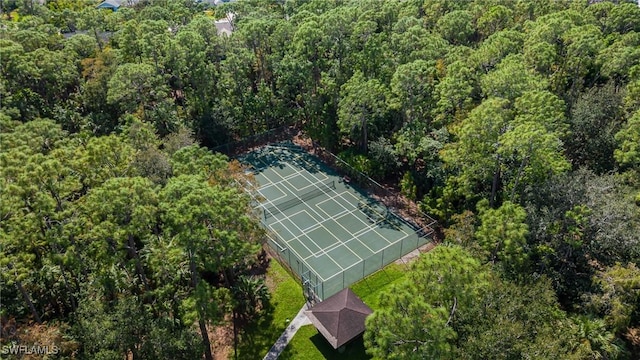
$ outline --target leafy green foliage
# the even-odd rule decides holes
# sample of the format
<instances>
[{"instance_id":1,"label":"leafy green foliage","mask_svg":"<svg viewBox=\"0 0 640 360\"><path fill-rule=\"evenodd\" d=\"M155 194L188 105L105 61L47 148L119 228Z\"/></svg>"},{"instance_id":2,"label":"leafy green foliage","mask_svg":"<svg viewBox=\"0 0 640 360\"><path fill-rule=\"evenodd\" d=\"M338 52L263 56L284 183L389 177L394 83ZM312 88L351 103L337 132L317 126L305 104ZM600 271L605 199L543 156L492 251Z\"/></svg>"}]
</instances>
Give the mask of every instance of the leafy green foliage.
<instances>
[{"instance_id":1,"label":"leafy green foliage","mask_svg":"<svg viewBox=\"0 0 640 360\"><path fill-rule=\"evenodd\" d=\"M461 325L458 331L459 336L457 358L469 359L484 358L488 359L533 358L569 358L573 355L572 342L578 340L572 333L571 323L559 308L555 295L548 281L541 279L532 284L520 285L495 279L489 288L477 298L476 304L461 314Z\"/></svg>"},{"instance_id":2,"label":"leafy green foliage","mask_svg":"<svg viewBox=\"0 0 640 360\"><path fill-rule=\"evenodd\" d=\"M417 195L416 193L417 189L412 174L406 171L402 178L400 183L401 193L409 199L415 201Z\"/></svg>"},{"instance_id":3,"label":"leafy green foliage","mask_svg":"<svg viewBox=\"0 0 640 360\"><path fill-rule=\"evenodd\" d=\"M515 111L511 110L509 101L501 98L491 98L486 100L472 111L469 116L454 132L458 137L458 141L448 145L442 154L445 162L457 172L458 181L465 185L459 192L468 198L475 189L490 192L490 205L493 206L497 199L498 192L504 188L512 201L517 199L523 185L540 182L549 174L560 173L568 169L568 164L560 152L561 146L560 136L564 128L563 115L548 103L562 103L550 93L534 91L523 93L515 102Z\"/></svg>"},{"instance_id":4,"label":"leafy green foliage","mask_svg":"<svg viewBox=\"0 0 640 360\"><path fill-rule=\"evenodd\" d=\"M381 134L386 125L387 115L387 107L386 103L387 95L387 90L377 79L366 80L362 73L357 73L341 88L342 98L339 104L338 115L339 116L337 124L341 132L349 136L351 140L360 145L363 150L367 151L369 142L369 138L375 138Z\"/></svg>"},{"instance_id":5,"label":"leafy green foliage","mask_svg":"<svg viewBox=\"0 0 640 360\"><path fill-rule=\"evenodd\" d=\"M415 266L408 281L393 287L380 295L380 308L366 320L365 345L374 358L420 358L424 357L453 358L456 335L454 329L458 316L457 311L470 306L481 287L485 285L478 261L472 258L460 248L442 246L423 257Z\"/></svg>"},{"instance_id":6,"label":"leafy green foliage","mask_svg":"<svg viewBox=\"0 0 640 360\"><path fill-rule=\"evenodd\" d=\"M632 166L637 166L640 162L640 111L637 111L629 120L625 127L618 132L615 136L616 140L620 143L619 148L615 150L614 155L617 161L622 165Z\"/></svg>"},{"instance_id":7,"label":"leafy green foliage","mask_svg":"<svg viewBox=\"0 0 640 360\"><path fill-rule=\"evenodd\" d=\"M458 246L442 246L421 257L408 274L408 281L387 289L380 296L380 306L368 320L365 335L365 345L374 358L422 358L426 357L475 359L479 357L503 359L527 357L551 357L566 358L573 356L579 337L573 333L572 323L559 307L549 282L543 278L531 284L518 284L502 280L493 272L481 266L479 262ZM563 333L563 337L557 337L558 330Z\"/></svg>"},{"instance_id":8,"label":"leafy green foliage","mask_svg":"<svg viewBox=\"0 0 640 360\"><path fill-rule=\"evenodd\" d=\"M73 334L84 345L81 350L82 355L98 358L130 353L142 357L165 358L191 358L209 344L194 336L193 321L202 322L201 335L208 322L220 321L231 308L230 285L218 284L214 286L199 280L206 271L218 272L232 280L251 264L259 248L262 233L250 214L248 200L239 189L232 187L232 176L242 169L230 166L224 157L211 154L198 147L184 147L174 152L174 164L180 176L170 178L166 186L156 185L148 178L135 176L134 165L140 152L152 148L161 153L156 135L141 123L133 121L126 134L84 138L80 135L71 136L50 120L38 120L11 127L12 133L2 133L4 147L1 152L3 186L2 221L2 281L16 290L12 292L3 289L3 297L11 293L10 302L23 305L9 307L11 317L30 318L37 322L58 318L74 319ZM249 314L262 306L250 301L242 309Z\"/></svg>"},{"instance_id":9,"label":"leafy green foliage","mask_svg":"<svg viewBox=\"0 0 640 360\"><path fill-rule=\"evenodd\" d=\"M452 357L571 358L636 358L637 301L633 300L632 265L640 261L638 209L638 110L640 106L639 8L631 2L496 1L246 1L220 6L203 14L204 5L186 1L149 0L114 12L97 10L91 1L1 1L0 80L0 259L4 316L21 321L68 321L76 338L88 342L104 323L104 347L82 346L78 356L105 358L128 356L159 358L164 345L169 358L196 357L186 346L212 359L205 332L234 308L259 319L270 315L251 313L262 305L243 295L234 300L232 286L245 277L263 235L247 215L250 207L234 184L245 177L239 165L196 145L215 146L282 126L295 126L319 144L344 155L351 164L405 193L451 228L445 231L447 241L465 246L480 260L489 255L498 265L492 269L497 286L482 293L486 309L467 310L479 330L449 326L430 329L445 341L420 348ZM401 301L415 316L430 314L440 326L450 307L437 305L405 289ZM211 21L233 11L232 36L219 36ZM548 278L570 321L556 311L545 280L535 281L541 273ZM540 319L519 304L542 299L532 308L551 315ZM549 336L550 323L562 330L563 337ZM126 325L118 336L112 318ZM95 302L105 302L93 312L86 310ZM506 303L500 291L517 300ZM499 278L519 279L516 286ZM261 356L244 348L240 354ZM391 296L382 302L393 307ZM504 318L522 319L509 324ZM504 338L504 347L493 341Z\"/></svg>"},{"instance_id":10,"label":"leafy green foliage","mask_svg":"<svg viewBox=\"0 0 640 360\"><path fill-rule=\"evenodd\" d=\"M525 222L526 216L525 210L521 207L508 201L504 202L499 208L495 209L488 208L488 202L485 199L478 204L480 225L476 231L475 235L488 260L492 262L499 261L505 268L507 272L513 275L524 272L523 269L526 264L527 257L525 249L526 239L528 232L528 228Z\"/></svg>"},{"instance_id":11,"label":"leafy green foliage","mask_svg":"<svg viewBox=\"0 0 640 360\"><path fill-rule=\"evenodd\" d=\"M369 156L372 161L372 166L373 168L370 174L376 178L380 179L384 179L395 172L399 166L399 162L394 148L388 139L383 137L371 142L369 148Z\"/></svg>"},{"instance_id":12,"label":"leafy green foliage","mask_svg":"<svg viewBox=\"0 0 640 360\"><path fill-rule=\"evenodd\" d=\"M633 195L620 180L612 176L600 177L584 170L572 175L559 176L551 179L542 186L529 190L527 196L527 221L530 233L529 239L533 252L532 259L540 271L548 275L561 300L567 304L578 304L580 295L591 290L591 277L597 271L593 267L593 260L606 264L612 265L617 261L627 262L638 258L638 242L634 232L637 225L637 207L633 202Z\"/></svg>"},{"instance_id":13,"label":"leafy green foliage","mask_svg":"<svg viewBox=\"0 0 640 360\"><path fill-rule=\"evenodd\" d=\"M256 321L246 328L240 334L238 353L238 358L260 357L265 355L304 304L304 298L300 282L293 278L277 261L271 260L267 272L267 276L270 295L269 304L272 308L264 308L265 312ZM286 358L287 351L282 354Z\"/></svg>"},{"instance_id":14,"label":"leafy green foliage","mask_svg":"<svg viewBox=\"0 0 640 360\"><path fill-rule=\"evenodd\" d=\"M589 357L594 358L616 358L625 356L624 350L615 337L614 333L607 330L603 320L591 318L587 316L579 316L571 320L575 323L573 327L577 338L579 342L575 346L575 356L579 358Z\"/></svg>"},{"instance_id":15,"label":"leafy green foliage","mask_svg":"<svg viewBox=\"0 0 640 360\"><path fill-rule=\"evenodd\" d=\"M162 318L153 318L141 305L138 299L132 298L123 298L118 300L116 304L110 306L94 299L87 299L79 309L77 315L78 319L77 326L75 330L83 346L82 353L93 358L111 358L130 351L133 356L145 358L163 358L188 359L199 356L201 349L197 339L197 334L191 330L182 328L173 324Z\"/></svg>"},{"instance_id":16,"label":"leafy green foliage","mask_svg":"<svg viewBox=\"0 0 640 360\"><path fill-rule=\"evenodd\" d=\"M483 92L486 97L496 97L513 100L521 96L525 91L536 90L541 90L545 88L545 80L531 70L527 68L524 62L524 57L517 55L509 55L497 64L495 69L483 77L480 82Z\"/></svg>"},{"instance_id":17,"label":"leafy green foliage","mask_svg":"<svg viewBox=\"0 0 640 360\"><path fill-rule=\"evenodd\" d=\"M613 84L608 84L602 87L591 89L580 96L571 110L571 115L569 119L570 131L564 138L566 149L574 167L583 166L600 173L612 170L614 166L614 152L617 146L615 136L621 129L621 94L616 91Z\"/></svg>"},{"instance_id":18,"label":"leafy green foliage","mask_svg":"<svg viewBox=\"0 0 640 360\"><path fill-rule=\"evenodd\" d=\"M510 27L513 17L513 11L504 5L496 5L491 7L477 19L477 25L478 29L484 36L488 36L506 28Z\"/></svg>"},{"instance_id":19,"label":"leafy green foliage","mask_svg":"<svg viewBox=\"0 0 640 360\"><path fill-rule=\"evenodd\" d=\"M597 313L603 313L608 330L617 333L623 332L627 329L638 325L638 314L637 303L640 298L640 271L633 262L625 266L618 264L597 273L594 277L594 281L598 286L602 294L593 294L590 299L589 306L593 307Z\"/></svg>"},{"instance_id":20,"label":"leafy green foliage","mask_svg":"<svg viewBox=\"0 0 640 360\"><path fill-rule=\"evenodd\" d=\"M352 167L357 170L361 172L366 174L371 173L372 167L371 160L364 155L358 153L354 151L349 150L339 154L340 157Z\"/></svg>"},{"instance_id":21,"label":"leafy green foliage","mask_svg":"<svg viewBox=\"0 0 640 360\"><path fill-rule=\"evenodd\" d=\"M471 14L464 10L455 10L440 17L436 25L438 31L442 36L446 40L453 44L466 44L474 32Z\"/></svg>"},{"instance_id":22,"label":"leafy green foliage","mask_svg":"<svg viewBox=\"0 0 640 360\"><path fill-rule=\"evenodd\" d=\"M454 130L458 138L457 142L449 144L442 154L443 160L450 166L454 166L459 175L459 183L464 187L458 190L467 193L472 192L478 182L483 183L483 190L489 191L492 177L500 170L500 159L495 155L496 145L500 137L507 129L508 122L511 118L511 112L508 108L508 100L492 98L486 100L472 111L464 123Z\"/></svg>"}]
</instances>

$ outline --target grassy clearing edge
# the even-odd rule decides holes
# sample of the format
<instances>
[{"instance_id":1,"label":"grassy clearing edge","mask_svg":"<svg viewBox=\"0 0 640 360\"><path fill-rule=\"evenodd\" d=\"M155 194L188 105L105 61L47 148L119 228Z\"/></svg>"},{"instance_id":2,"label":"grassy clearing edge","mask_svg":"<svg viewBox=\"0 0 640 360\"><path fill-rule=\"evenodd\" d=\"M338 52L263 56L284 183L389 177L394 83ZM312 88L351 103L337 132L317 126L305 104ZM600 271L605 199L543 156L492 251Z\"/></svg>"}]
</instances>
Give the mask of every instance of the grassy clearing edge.
<instances>
[{"instance_id":1,"label":"grassy clearing edge","mask_svg":"<svg viewBox=\"0 0 640 360\"><path fill-rule=\"evenodd\" d=\"M276 259L271 259L267 273L267 284L269 285L271 296L270 302L272 306L271 311L267 312L258 322L257 324L249 326L240 338L238 357L240 359L257 359L262 358L276 341L288 325L288 320L292 320L296 315L305 302L300 284L295 278L291 276L283 266Z\"/></svg>"},{"instance_id":2,"label":"grassy clearing edge","mask_svg":"<svg viewBox=\"0 0 640 360\"><path fill-rule=\"evenodd\" d=\"M301 327L296 334L280 357L282 359L293 359L302 358L310 360L334 359L338 360L343 359L370 359L370 356L366 355L362 339L358 340L348 345L344 353L340 354L331 347L312 325ZM374 311L379 308L379 293L393 285L404 281L406 274L406 268L400 265L394 263L354 284L351 288L367 305L371 307Z\"/></svg>"}]
</instances>

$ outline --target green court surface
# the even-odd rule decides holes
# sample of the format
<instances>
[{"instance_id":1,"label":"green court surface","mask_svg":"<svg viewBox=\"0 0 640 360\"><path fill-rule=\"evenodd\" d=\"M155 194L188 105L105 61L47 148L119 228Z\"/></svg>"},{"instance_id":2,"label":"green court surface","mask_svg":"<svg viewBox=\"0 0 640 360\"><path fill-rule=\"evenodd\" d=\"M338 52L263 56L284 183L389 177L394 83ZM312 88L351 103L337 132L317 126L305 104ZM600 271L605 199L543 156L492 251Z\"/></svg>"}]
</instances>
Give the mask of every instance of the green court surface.
<instances>
[{"instance_id":1,"label":"green court surface","mask_svg":"<svg viewBox=\"0 0 640 360\"><path fill-rule=\"evenodd\" d=\"M405 254L431 241L408 222L402 219L344 179L318 159L295 145L286 142L266 146L244 155L239 159L251 169L259 186L256 204L261 214L263 225L267 228L272 248L301 278L307 295L322 300L396 260Z\"/></svg>"}]
</instances>

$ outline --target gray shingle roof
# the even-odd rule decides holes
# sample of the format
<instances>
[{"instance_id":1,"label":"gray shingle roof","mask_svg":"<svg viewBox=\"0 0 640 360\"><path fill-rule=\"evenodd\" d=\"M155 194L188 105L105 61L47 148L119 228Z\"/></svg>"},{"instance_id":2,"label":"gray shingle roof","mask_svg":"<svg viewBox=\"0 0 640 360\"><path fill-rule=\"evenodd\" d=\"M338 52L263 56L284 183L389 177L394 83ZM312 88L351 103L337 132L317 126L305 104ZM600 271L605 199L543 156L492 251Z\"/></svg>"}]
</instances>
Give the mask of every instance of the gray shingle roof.
<instances>
[{"instance_id":1,"label":"gray shingle roof","mask_svg":"<svg viewBox=\"0 0 640 360\"><path fill-rule=\"evenodd\" d=\"M96 7L101 8L106 8L117 9L121 6L129 6L137 4L140 0L105 0Z\"/></svg>"},{"instance_id":2,"label":"gray shingle roof","mask_svg":"<svg viewBox=\"0 0 640 360\"><path fill-rule=\"evenodd\" d=\"M364 332L365 328L365 318L373 312L354 292L347 288L319 303L305 313L312 323L335 349L347 343Z\"/></svg>"}]
</instances>

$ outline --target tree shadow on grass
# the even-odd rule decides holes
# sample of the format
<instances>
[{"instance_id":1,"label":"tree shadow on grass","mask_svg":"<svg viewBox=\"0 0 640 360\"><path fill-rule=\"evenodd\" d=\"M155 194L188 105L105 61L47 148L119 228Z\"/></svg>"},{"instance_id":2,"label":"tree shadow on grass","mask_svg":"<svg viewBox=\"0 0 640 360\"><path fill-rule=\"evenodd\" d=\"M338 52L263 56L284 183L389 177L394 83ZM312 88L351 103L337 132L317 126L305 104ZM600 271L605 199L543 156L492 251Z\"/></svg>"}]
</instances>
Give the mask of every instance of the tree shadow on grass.
<instances>
[{"instance_id":1,"label":"tree shadow on grass","mask_svg":"<svg viewBox=\"0 0 640 360\"><path fill-rule=\"evenodd\" d=\"M263 313L255 323L245 325L240 331L238 345L238 359L262 359L266 353L265 348L268 351L280 335L284 329L273 324L273 305L269 305L268 308L263 309Z\"/></svg>"},{"instance_id":2,"label":"tree shadow on grass","mask_svg":"<svg viewBox=\"0 0 640 360\"><path fill-rule=\"evenodd\" d=\"M262 359L276 343L286 328L287 324L278 325L274 323L274 317L273 313L275 308L273 304L269 304L268 308L264 308L262 316L255 322L244 326L239 335L238 354L237 359ZM292 354L284 350L278 358L279 360L298 359Z\"/></svg>"}]
</instances>

